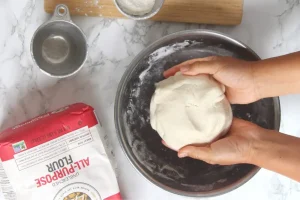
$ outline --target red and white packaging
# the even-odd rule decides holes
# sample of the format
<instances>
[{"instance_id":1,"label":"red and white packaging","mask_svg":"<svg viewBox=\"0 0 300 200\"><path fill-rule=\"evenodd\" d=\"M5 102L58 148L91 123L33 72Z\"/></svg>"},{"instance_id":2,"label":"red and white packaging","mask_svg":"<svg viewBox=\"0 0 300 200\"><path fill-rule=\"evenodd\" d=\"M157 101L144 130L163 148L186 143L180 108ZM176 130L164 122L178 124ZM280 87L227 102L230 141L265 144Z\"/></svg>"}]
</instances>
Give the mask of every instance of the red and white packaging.
<instances>
[{"instance_id":1,"label":"red and white packaging","mask_svg":"<svg viewBox=\"0 0 300 200\"><path fill-rule=\"evenodd\" d=\"M5 200L18 200L20 199L33 200L120 200L121 198L116 178L106 153L100 137L102 130L101 125L98 121L92 107L81 103L77 103L43 115L6 130L0 134L0 157L2 161L2 167L0 161L0 185Z\"/></svg>"}]
</instances>

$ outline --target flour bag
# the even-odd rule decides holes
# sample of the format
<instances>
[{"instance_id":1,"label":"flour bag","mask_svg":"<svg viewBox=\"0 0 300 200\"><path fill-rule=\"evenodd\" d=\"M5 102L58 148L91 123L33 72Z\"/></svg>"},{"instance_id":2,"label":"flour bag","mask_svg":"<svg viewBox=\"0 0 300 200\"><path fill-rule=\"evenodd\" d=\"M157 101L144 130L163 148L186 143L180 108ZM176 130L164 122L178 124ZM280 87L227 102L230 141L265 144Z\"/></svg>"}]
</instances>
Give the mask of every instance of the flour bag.
<instances>
[{"instance_id":1,"label":"flour bag","mask_svg":"<svg viewBox=\"0 0 300 200\"><path fill-rule=\"evenodd\" d=\"M0 134L0 156L2 163L0 161L0 186L5 200L17 200L21 199L34 200L121 200L121 198L116 178L106 153L99 134L103 131L101 125L98 121L92 107L81 103L79 103L62 108L56 111L45 114L6 130Z\"/></svg>"}]
</instances>

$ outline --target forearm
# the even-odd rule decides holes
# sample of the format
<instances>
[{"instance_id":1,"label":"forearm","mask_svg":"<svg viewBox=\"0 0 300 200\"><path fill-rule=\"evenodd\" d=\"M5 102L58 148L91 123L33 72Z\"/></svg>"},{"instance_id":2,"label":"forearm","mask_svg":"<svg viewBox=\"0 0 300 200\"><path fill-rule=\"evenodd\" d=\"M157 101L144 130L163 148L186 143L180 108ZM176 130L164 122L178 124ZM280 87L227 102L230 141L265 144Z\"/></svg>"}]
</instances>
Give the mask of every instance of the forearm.
<instances>
[{"instance_id":1,"label":"forearm","mask_svg":"<svg viewBox=\"0 0 300 200\"><path fill-rule=\"evenodd\" d=\"M258 141L254 142L253 146L254 150L254 153L250 161L250 163L261 167L278 173L286 176L299 182L300 182L300 139L295 137L276 132L276 131L265 130L260 136Z\"/></svg>"},{"instance_id":2,"label":"forearm","mask_svg":"<svg viewBox=\"0 0 300 200\"><path fill-rule=\"evenodd\" d=\"M278 96L282 95L300 93L300 51L295 53L286 55L279 57L264 60L253 63L253 75L259 97L262 98Z\"/></svg>"}]
</instances>

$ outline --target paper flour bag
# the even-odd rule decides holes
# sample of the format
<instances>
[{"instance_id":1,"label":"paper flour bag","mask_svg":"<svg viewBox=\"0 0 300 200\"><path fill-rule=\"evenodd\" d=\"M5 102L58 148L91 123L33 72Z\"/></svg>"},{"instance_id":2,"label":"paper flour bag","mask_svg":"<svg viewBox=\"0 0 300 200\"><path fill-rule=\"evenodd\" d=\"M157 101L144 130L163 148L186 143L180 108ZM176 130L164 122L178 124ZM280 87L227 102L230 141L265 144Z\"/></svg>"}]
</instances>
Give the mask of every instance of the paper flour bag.
<instances>
[{"instance_id":1,"label":"paper flour bag","mask_svg":"<svg viewBox=\"0 0 300 200\"><path fill-rule=\"evenodd\" d=\"M0 184L5 200L25 199L31 200L120 200L121 198L116 178L102 143L99 135L103 130L94 113L94 109L86 104L78 103L40 116L4 131L0 135L0 157L2 161L2 166L0 162Z\"/></svg>"}]
</instances>

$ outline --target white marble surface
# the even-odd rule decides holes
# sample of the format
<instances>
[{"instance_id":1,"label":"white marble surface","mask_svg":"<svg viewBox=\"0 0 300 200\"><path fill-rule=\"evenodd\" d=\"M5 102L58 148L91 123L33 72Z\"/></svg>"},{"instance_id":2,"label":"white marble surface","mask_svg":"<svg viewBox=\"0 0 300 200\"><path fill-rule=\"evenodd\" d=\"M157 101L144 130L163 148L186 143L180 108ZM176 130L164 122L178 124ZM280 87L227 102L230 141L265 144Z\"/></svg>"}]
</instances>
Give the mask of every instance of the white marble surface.
<instances>
[{"instance_id":1,"label":"white marble surface","mask_svg":"<svg viewBox=\"0 0 300 200\"><path fill-rule=\"evenodd\" d=\"M84 102L95 107L98 115L103 122L113 153L114 161L122 194L125 200L168 199L177 200L186 198L169 193L151 184L132 167L121 150L115 134L113 115L114 99L118 83L127 66L134 57L138 53L146 46L165 35L181 30L201 28L207 28L220 31L240 40L250 46L263 58L275 56L300 50L300 0L245 0L243 21L241 25L236 27L206 26L170 23L138 22L127 20L118 20L84 17L73 17L74 21L83 29L88 38L89 50L88 61L82 70L74 77L61 80L50 78L40 72L33 64L30 54L30 41L33 34L39 25L46 21L50 16L43 11L43 0L0 0L0 114L0 129L3 129L48 111L76 102ZM208 199L218 200L222 199L265 200L300 200L300 184L267 170L261 170L256 176L243 186L232 192L225 195ZM300 95L281 97L282 109L282 118L281 131L290 134L300 136Z\"/></svg>"}]
</instances>

